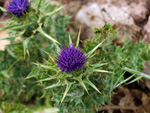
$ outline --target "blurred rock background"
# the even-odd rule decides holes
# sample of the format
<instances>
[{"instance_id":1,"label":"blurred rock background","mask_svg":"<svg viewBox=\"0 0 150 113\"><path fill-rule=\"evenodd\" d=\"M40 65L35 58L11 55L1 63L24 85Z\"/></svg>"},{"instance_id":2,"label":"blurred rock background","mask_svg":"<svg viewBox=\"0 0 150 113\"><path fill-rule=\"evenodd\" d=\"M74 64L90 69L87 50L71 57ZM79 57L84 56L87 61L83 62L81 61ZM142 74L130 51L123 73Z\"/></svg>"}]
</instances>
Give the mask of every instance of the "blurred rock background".
<instances>
[{"instance_id":1,"label":"blurred rock background","mask_svg":"<svg viewBox=\"0 0 150 113\"><path fill-rule=\"evenodd\" d=\"M70 23L68 27L68 31L74 33L78 33L78 32L81 26L81 39L83 40L94 37L93 27L103 27L106 22L112 24L114 28L118 28L118 36L113 42L114 44L119 45L123 45L126 39L127 40L132 40L132 43L138 42L139 40L143 40L145 44L146 42L150 43L150 0L51 0L51 3L57 4L58 5L60 1L63 5L67 5L63 8L62 13L66 15L71 16ZM99 113L112 113L110 112L117 113L150 113L150 81L145 79L143 79L138 83L136 82L116 89L115 93L112 97L112 103L113 104L100 107L100 109ZM150 75L150 64L148 61L145 65L145 70L144 72ZM0 40L0 49L4 51L4 45L9 43L9 42ZM8 37L7 36L7 32L5 31L1 31L0 34L0 38ZM5 16L1 11L0 14L0 21L5 21ZM5 0L0 0L0 6L4 6ZM0 24L0 28L4 25Z\"/></svg>"},{"instance_id":2,"label":"blurred rock background","mask_svg":"<svg viewBox=\"0 0 150 113\"><path fill-rule=\"evenodd\" d=\"M4 41L0 40L0 50L4 50L5 46L5 45L9 43L7 40L2 40ZM0 11L0 22L2 22L6 20L8 18L4 17L7 16ZM0 31L0 38L3 38L8 37L7 31ZM3 7L6 1L4 0L0 0L0 6L2 6ZM4 25L0 23L0 28L4 26Z\"/></svg>"}]
</instances>

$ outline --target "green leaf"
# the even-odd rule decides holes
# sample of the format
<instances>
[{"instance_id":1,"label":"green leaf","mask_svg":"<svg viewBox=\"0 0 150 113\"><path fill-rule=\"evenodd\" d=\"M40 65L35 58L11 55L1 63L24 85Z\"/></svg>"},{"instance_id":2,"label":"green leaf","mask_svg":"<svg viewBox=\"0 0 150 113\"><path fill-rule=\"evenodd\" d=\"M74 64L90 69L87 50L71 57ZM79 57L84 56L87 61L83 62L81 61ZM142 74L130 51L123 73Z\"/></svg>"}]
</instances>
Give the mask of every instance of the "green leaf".
<instances>
[{"instance_id":1,"label":"green leaf","mask_svg":"<svg viewBox=\"0 0 150 113\"><path fill-rule=\"evenodd\" d=\"M9 54L14 58L17 58L17 56L9 49L6 50L10 53Z\"/></svg>"},{"instance_id":2,"label":"green leaf","mask_svg":"<svg viewBox=\"0 0 150 113\"><path fill-rule=\"evenodd\" d=\"M131 84L132 83L140 80L143 76L138 76L140 77L137 77L128 83L126 84Z\"/></svg>"},{"instance_id":3,"label":"green leaf","mask_svg":"<svg viewBox=\"0 0 150 113\"><path fill-rule=\"evenodd\" d=\"M52 61L55 62L55 61L50 54L50 53L47 52L42 49L39 49L42 51L47 54Z\"/></svg>"},{"instance_id":4,"label":"green leaf","mask_svg":"<svg viewBox=\"0 0 150 113\"><path fill-rule=\"evenodd\" d=\"M148 75L144 73L131 69L130 69L126 67L122 68L122 69L133 74L135 74L141 76L145 78L150 79L150 75Z\"/></svg>"},{"instance_id":5,"label":"green leaf","mask_svg":"<svg viewBox=\"0 0 150 113\"><path fill-rule=\"evenodd\" d=\"M19 25L21 26L14 25L10 25L5 27L0 28L0 31L9 29L13 30L17 30L24 29L28 26L30 25Z\"/></svg>"},{"instance_id":6,"label":"green leaf","mask_svg":"<svg viewBox=\"0 0 150 113\"><path fill-rule=\"evenodd\" d=\"M59 76L63 76L62 75L58 76L60 75L49 75L49 78L44 79L36 81L39 82L47 81L52 80L54 79L57 80L61 77Z\"/></svg>"},{"instance_id":7,"label":"green leaf","mask_svg":"<svg viewBox=\"0 0 150 113\"><path fill-rule=\"evenodd\" d=\"M39 3L37 9L37 13L39 13L40 5L41 7L41 1L43 0L39 0Z\"/></svg>"},{"instance_id":8,"label":"green leaf","mask_svg":"<svg viewBox=\"0 0 150 113\"><path fill-rule=\"evenodd\" d=\"M101 46L104 41L103 41L100 43L94 48L86 54L87 58L88 58L94 53L97 48Z\"/></svg>"},{"instance_id":9,"label":"green leaf","mask_svg":"<svg viewBox=\"0 0 150 113\"><path fill-rule=\"evenodd\" d=\"M82 79L82 76L84 75L81 75L78 77L73 78L76 79L78 82L79 80L79 82L84 89L85 89L88 94L89 94L89 93Z\"/></svg>"},{"instance_id":10,"label":"green leaf","mask_svg":"<svg viewBox=\"0 0 150 113\"><path fill-rule=\"evenodd\" d=\"M110 72L105 70L95 69L91 69L91 71L95 72L108 73L112 73L114 72Z\"/></svg>"},{"instance_id":11,"label":"green leaf","mask_svg":"<svg viewBox=\"0 0 150 113\"><path fill-rule=\"evenodd\" d=\"M15 25L11 25L4 27L0 28L0 31L8 29L9 29L17 26Z\"/></svg>"},{"instance_id":12,"label":"green leaf","mask_svg":"<svg viewBox=\"0 0 150 113\"><path fill-rule=\"evenodd\" d=\"M98 92L101 94L101 93L95 85L89 80L89 76L86 77L86 80L83 81L88 84Z\"/></svg>"},{"instance_id":13,"label":"green leaf","mask_svg":"<svg viewBox=\"0 0 150 113\"><path fill-rule=\"evenodd\" d=\"M9 29L13 30L17 30L24 29L29 26L31 25L21 25L19 26L15 26Z\"/></svg>"},{"instance_id":14,"label":"green leaf","mask_svg":"<svg viewBox=\"0 0 150 113\"><path fill-rule=\"evenodd\" d=\"M39 73L39 69L36 67L35 66L26 78L27 79L34 77L37 77L35 76Z\"/></svg>"},{"instance_id":15,"label":"green leaf","mask_svg":"<svg viewBox=\"0 0 150 113\"><path fill-rule=\"evenodd\" d=\"M0 6L0 10L5 13L7 13L7 10L4 8Z\"/></svg>"},{"instance_id":16,"label":"green leaf","mask_svg":"<svg viewBox=\"0 0 150 113\"><path fill-rule=\"evenodd\" d=\"M51 16L62 9L62 8L66 5L62 6L58 8L54 11L47 14L45 15L47 16Z\"/></svg>"},{"instance_id":17,"label":"green leaf","mask_svg":"<svg viewBox=\"0 0 150 113\"><path fill-rule=\"evenodd\" d=\"M5 38L0 38L0 40L8 40L15 39L17 37L10 36Z\"/></svg>"},{"instance_id":18,"label":"green leaf","mask_svg":"<svg viewBox=\"0 0 150 113\"><path fill-rule=\"evenodd\" d=\"M73 44L72 43L72 40L70 34L69 35L69 45Z\"/></svg>"},{"instance_id":19,"label":"green leaf","mask_svg":"<svg viewBox=\"0 0 150 113\"><path fill-rule=\"evenodd\" d=\"M59 77L54 75L48 78L37 81L38 82L49 81L50 80L57 79Z\"/></svg>"},{"instance_id":20,"label":"green leaf","mask_svg":"<svg viewBox=\"0 0 150 113\"><path fill-rule=\"evenodd\" d=\"M26 56L26 52L27 53L29 57L28 43L29 45L30 38L28 38L23 42L24 54L24 60Z\"/></svg>"},{"instance_id":21,"label":"green leaf","mask_svg":"<svg viewBox=\"0 0 150 113\"><path fill-rule=\"evenodd\" d=\"M133 75L127 78L115 86L114 89L121 85L129 80L136 75L134 73Z\"/></svg>"},{"instance_id":22,"label":"green leaf","mask_svg":"<svg viewBox=\"0 0 150 113\"><path fill-rule=\"evenodd\" d=\"M80 37L81 27L79 31L79 32L76 43L76 49L79 45Z\"/></svg>"},{"instance_id":23,"label":"green leaf","mask_svg":"<svg viewBox=\"0 0 150 113\"><path fill-rule=\"evenodd\" d=\"M58 41L53 38L43 31L41 26L42 26L41 24L40 27L39 26L38 31L46 37L54 42L55 46L57 46L56 42L57 43L60 44Z\"/></svg>"},{"instance_id":24,"label":"green leaf","mask_svg":"<svg viewBox=\"0 0 150 113\"><path fill-rule=\"evenodd\" d=\"M44 10L50 5L50 1L46 1L48 2L44 2L42 5L42 9Z\"/></svg>"},{"instance_id":25,"label":"green leaf","mask_svg":"<svg viewBox=\"0 0 150 113\"><path fill-rule=\"evenodd\" d=\"M43 16L43 15L39 18L38 22L39 24L42 20L43 22L43 18L44 19L47 17L51 16L62 9L64 6L61 6L61 7L52 12L48 13L47 14Z\"/></svg>"},{"instance_id":26,"label":"green leaf","mask_svg":"<svg viewBox=\"0 0 150 113\"><path fill-rule=\"evenodd\" d=\"M116 87L116 86L122 78L125 73L124 71L119 77L116 82L115 81L114 88Z\"/></svg>"},{"instance_id":27,"label":"green leaf","mask_svg":"<svg viewBox=\"0 0 150 113\"><path fill-rule=\"evenodd\" d=\"M47 89L53 88L65 85L64 81L59 80L56 84L51 85L45 88L46 89Z\"/></svg>"},{"instance_id":28,"label":"green leaf","mask_svg":"<svg viewBox=\"0 0 150 113\"><path fill-rule=\"evenodd\" d=\"M98 67L100 67L104 65L107 65L107 63L98 63L90 65L95 68Z\"/></svg>"},{"instance_id":29,"label":"green leaf","mask_svg":"<svg viewBox=\"0 0 150 113\"><path fill-rule=\"evenodd\" d=\"M54 66L49 66L37 63L32 63L38 66L46 69L50 69L56 71L57 72L58 71L56 67Z\"/></svg>"},{"instance_id":30,"label":"green leaf","mask_svg":"<svg viewBox=\"0 0 150 113\"><path fill-rule=\"evenodd\" d=\"M18 63L21 59L22 58L19 58L13 63L12 64L8 69L9 71L12 67L13 68L14 65Z\"/></svg>"},{"instance_id":31,"label":"green leaf","mask_svg":"<svg viewBox=\"0 0 150 113\"><path fill-rule=\"evenodd\" d=\"M74 82L71 82L65 81L67 86L66 87L63 97L61 100L61 104L62 103L68 92L71 87L72 84L74 84Z\"/></svg>"}]
</instances>

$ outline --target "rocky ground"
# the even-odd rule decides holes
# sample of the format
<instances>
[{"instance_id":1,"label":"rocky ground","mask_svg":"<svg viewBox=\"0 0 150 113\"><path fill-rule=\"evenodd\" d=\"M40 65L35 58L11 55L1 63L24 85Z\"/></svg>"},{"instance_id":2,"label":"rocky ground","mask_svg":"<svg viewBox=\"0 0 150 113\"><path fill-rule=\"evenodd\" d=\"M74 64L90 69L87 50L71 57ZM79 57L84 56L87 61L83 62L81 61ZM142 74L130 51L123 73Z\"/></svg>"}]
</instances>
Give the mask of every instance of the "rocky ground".
<instances>
[{"instance_id":1,"label":"rocky ground","mask_svg":"<svg viewBox=\"0 0 150 113\"><path fill-rule=\"evenodd\" d=\"M149 42L150 44L150 1L148 0L61 0L62 4L66 4L62 11L63 14L68 15L72 17L70 21L71 23L68 27L68 31L73 32L78 32L80 27L82 28L81 39L84 40L88 38L89 37L93 37L94 33L92 28L97 27L101 27L106 23L104 22L110 23L112 24L114 28L118 28L119 30L117 39L113 42L119 45L123 45L126 38L127 39L131 39L133 43L143 39L144 43ZM100 107L100 109L99 113L112 113L110 112L117 113L150 113L150 81L145 79L143 79L138 83L136 82L116 89L115 93L112 97L112 103L113 104ZM145 73L149 74L150 76L150 64L148 61L145 65ZM4 49L4 45L8 43L7 41L1 41L0 39L0 49ZM0 38L3 38L7 36L6 30L2 32L0 32ZM60 0L52 0L52 2L57 4ZM4 20L4 16L1 16L1 20L0 21ZM2 0L0 0L0 5L3 5ZM1 11L0 15L2 15ZM126 75L129 76L129 74Z\"/></svg>"}]
</instances>

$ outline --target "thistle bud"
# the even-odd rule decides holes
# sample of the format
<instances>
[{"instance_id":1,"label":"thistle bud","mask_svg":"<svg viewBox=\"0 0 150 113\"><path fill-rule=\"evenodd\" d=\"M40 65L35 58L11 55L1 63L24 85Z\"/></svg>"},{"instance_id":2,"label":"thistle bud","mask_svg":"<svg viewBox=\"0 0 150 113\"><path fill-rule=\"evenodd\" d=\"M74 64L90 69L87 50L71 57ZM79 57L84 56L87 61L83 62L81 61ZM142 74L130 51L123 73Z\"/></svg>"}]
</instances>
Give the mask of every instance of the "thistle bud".
<instances>
[{"instance_id":1,"label":"thistle bud","mask_svg":"<svg viewBox=\"0 0 150 113\"><path fill-rule=\"evenodd\" d=\"M59 56L58 57L59 61L58 59L57 64L59 66L61 71L64 72L72 72L76 70L81 69L84 65L87 59L86 58L84 54L80 49L81 48L76 48L73 46L69 46L69 48L63 48Z\"/></svg>"},{"instance_id":2,"label":"thistle bud","mask_svg":"<svg viewBox=\"0 0 150 113\"><path fill-rule=\"evenodd\" d=\"M27 0L9 0L6 6L7 12L12 14L13 15L17 16L18 17L22 16L22 15L28 11L29 7L29 1Z\"/></svg>"}]
</instances>

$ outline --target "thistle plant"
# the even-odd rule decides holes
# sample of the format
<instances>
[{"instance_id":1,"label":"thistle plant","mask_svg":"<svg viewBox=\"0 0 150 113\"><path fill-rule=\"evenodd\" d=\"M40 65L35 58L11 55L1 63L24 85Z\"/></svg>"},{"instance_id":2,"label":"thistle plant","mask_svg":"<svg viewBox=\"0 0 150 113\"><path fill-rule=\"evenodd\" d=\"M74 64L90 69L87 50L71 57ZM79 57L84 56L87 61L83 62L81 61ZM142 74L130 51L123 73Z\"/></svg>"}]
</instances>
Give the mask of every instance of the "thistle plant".
<instances>
[{"instance_id":1,"label":"thistle plant","mask_svg":"<svg viewBox=\"0 0 150 113\"><path fill-rule=\"evenodd\" d=\"M61 12L59 12L62 7L55 9L55 7L50 4L50 1L47 2L45 1L40 0L36 8L31 1L30 3L28 0L10 0L7 4L5 9L1 7L0 9L4 12L9 14L11 18L7 23L6 21L7 26L0 29L1 30L9 29L9 34L12 36L7 38L13 40L18 37L20 37L23 42L27 46L28 46L29 40L40 36L44 38L46 37L47 38L51 41L51 45L56 46L61 43L61 45L65 44L67 42L61 41L63 40L60 35L60 37L56 36L58 34L53 33L52 35L52 27L54 27L54 29L58 29L57 28L60 23L59 21L56 26L52 24L57 24L53 21L52 17L55 13L57 16L55 17L55 21L58 21L59 19L60 18L64 18L63 25L69 19L68 17L64 17L60 15L57 15ZM25 47L24 45L24 47L25 51L28 47ZM65 26L61 26L61 27L65 29ZM63 35L63 36L66 35L65 31ZM59 42L55 39L59 39L60 42ZM44 40L41 38L40 38L40 39ZM25 52L27 52L26 50Z\"/></svg>"},{"instance_id":2,"label":"thistle plant","mask_svg":"<svg viewBox=\"0 0 150 113\"><path fill-rule=\"evenodd\" d=\"M59 108L60 113L73 112L92 113L98 110L100 106L110 102L111 98L111 93L112 95L114 89L121 85L125 83L132 78L134 77L136 78L129 82L131 83L138 80L143 77L147 77L150 79L147 74L141 74L144 68L144 64L146 60L141 57L143 54L142 49L147 51L146 46L141 43L130 45L129 41L122 47L111 44L112 40L116 37L116 30L113 29L110 24L106 24L102 29L95 28L96 37L83 42L84 46L83 48L79 48L79 35L75 46L72 43L70 37L69 40L68 47L64 47L57 53L47 53L49 59L44 61L46 62L42 64L40 62L34 64L37 65L28 76L28 78L34 77L38 80L38 84L44 87L45 91L44 95L49 95L53 106ZM124 75L126 71L131 72L128 68L132 68L133 75L126 79L122 76ZM134 54L137 54L136 58L135 58ZM135 73L137 69L139 73Z\"/></svg>"},{"instance_id":3,"label":"thistle plant","mask_svg":"<svg viewBox=\"0 0 150 113\"><path fill-rule=\"evenodd\" d=\"M80 33L79 33L76 44L73 44L70 34L68 40L68 34L65 29L68 22L69 18L59 14L62 7L56 8L47 1L45 0L38 0L33 3L33 1L25 0L10 0L6 6L6 10L0 6L0 10L10 15L10 19L6 22L7 26L0 29L1 30L8 30L9 37L3 39L10 40L10 44L6 46L5 51L0 51L0 64L4 64L0 66L0 92L2 92L2 98L0 98L2 110L7 113L14 112L8 109L9 103L22 104L28 103L32 97L37 98L33 101L38 101L38 104L42 104L41 98L44 98L49 105L50 102L52 106L59 108L60 112L66 113L64 112L75 113L73 112L91 113L98 110L100 106L110 102L111 95L114 89L125 83L132 78L135 77L130 83L140 80L143 77L150 79L149 75L142 73L145 61L150 60L149 48L150 48L148 44L145 45L141 42L131 45L128 40L123 47L117 46L111 43L113 39L117 37L117 30L113 29L110 24L105 24L105 26L101 28L95 28L95 38L89 39L83 42L83 48L80 48L79 44L80 38ZM127 71L130 72L131 76L125 79L123 74ZM19 41L15 40L19 37Z\"/></svg>"},{"instance_id":4,"label":"thistle plant","mask_svg":"<svg viewBox=\"0 0 150 113\"><path fill-rule=\"evenodd\" d=\"M43 50L50 52L53 50L57 50L56 47L63 45L69 40L65 40L69 34L66 31L66 26L68 23L69 17L61 15L60 12L61 7L56 7L55 5L51 5L50 1L40 0L35 1L23 0L10 0L6 6L6 9L0 7L0 10L8 14L10 18L5 22L2 23L7 25L0 29L1 30L7 30L9 35L8 37L0 39L0 41L4 39L5 40L9 40L10 44L6 45L5 50L0 52L0 64L4 64L0 66L0 90L3 98L0 99L1 103L0 104L1 108L5 111L1 105L4 103L8 106L9 103L15 103L13 104L22 103L21 104L30 102L31 98L35 98L34 102L41 97L43 90L40 86L36 86L35 79L31 79L27 80L26 78L27 76L35 66L30 62L35 62L37 61L41 63L48 58L42 51ZM41 99L38 104L42 103ZM6 111L9 108L5 107ZM55 40L59 40L59 42Z\"/></svg>"},{"instance_id":5,"label":"thistle plant","mask_svg":"<svg viewBox=\"0 0 150 113\"><path fill-rule=\"evenodd\" d=\"M92 65L96 65L91 63L90 59L94 58L93 57L92 55L94 54L95 50L101 46L102 42L100 43L87 53L83 53L79 47L78 48L79 42L79 37L78 35L78 40L75 47L73 45L71 41L71 37L70 39L69 37L70 43L68 46L61 49L60 53L54 54L53 55L49 54L48 55L50 59L46 60L44 64L36 63L37 67L28 75L28 78L34 77L38 78L38 77L42 80L39 80L40 83L44 83L42 82L47 81L45 89L52 89L49 93L50 96L52 96L52 101L56 101L55 105L57 108L60 104L64 105L63 102L64 101L68 103L72 101L76 101L77 98L81 99L79 103L83 101L82 100L81 97L85 94L90 94L89 92L93 90L98 91L95 93L101 94L101 93L97 87L97 86L92 83L90 79L93 73L101 73L99 72L105 73L109 73L108 71L99 69L99 67L95 66L93 69ZM106 65L105 63L97 62L97 65L101 66ZM74 103L74 106L82 107L77 105L78 101L77 103ZM71 106L68 106L66 110L70 109ZM75 110L78 107L74 107ZM60 109L64 111L64 108ZM45 78L43 79L40 78ZM57 89L59 88L60 90ZM71 110L72 112L72 107Z\"/></svg>"}]
</instances>

